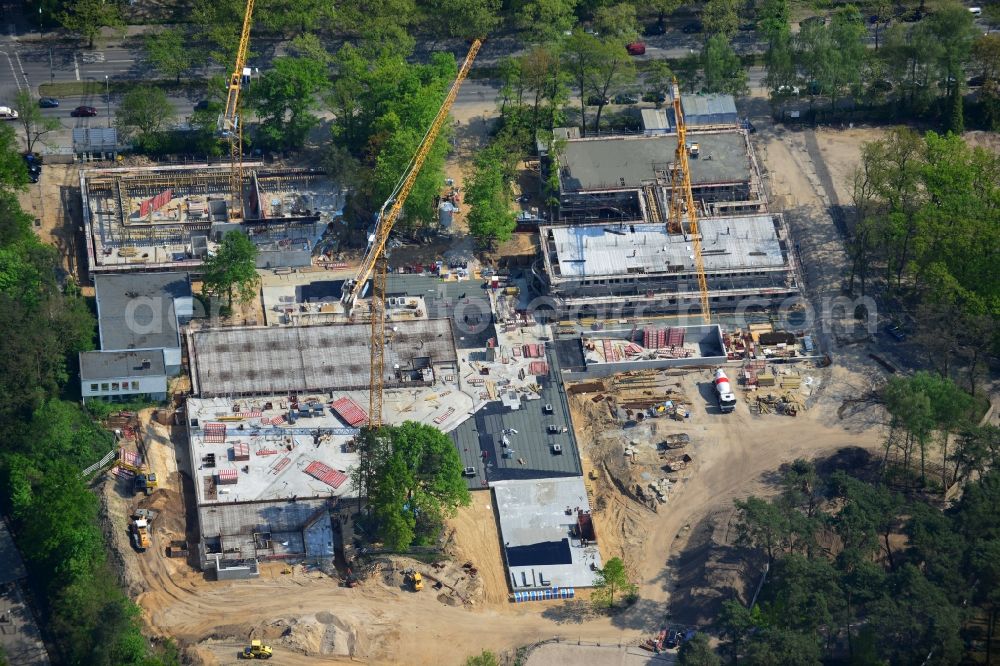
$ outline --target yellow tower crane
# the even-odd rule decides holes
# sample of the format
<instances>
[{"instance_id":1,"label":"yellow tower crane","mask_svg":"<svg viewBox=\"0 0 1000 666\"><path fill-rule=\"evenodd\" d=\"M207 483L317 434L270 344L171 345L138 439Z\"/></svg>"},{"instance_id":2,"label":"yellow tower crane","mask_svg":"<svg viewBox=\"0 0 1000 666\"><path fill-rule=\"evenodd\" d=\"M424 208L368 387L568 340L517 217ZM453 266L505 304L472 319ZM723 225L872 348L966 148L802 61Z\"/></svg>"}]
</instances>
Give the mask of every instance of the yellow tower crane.
<instances>
[{"instance_id":1,"label":"yellow tower crane","mask_svg":"<svg viewBox=\"0 0 1000 666\"><path fill-rule=\"evenodd\" d=\"M232 201L229 211L230 219L242 218L242 190L243 174L242 151L242 125L239 112L239 105L243 73L246 63L253 9L255 0L246 0L245 12L235 66L229 80L226 106L218 122L218 129L221 135L228 138L231 158L230 187Z\"/></svg>"},{"instance_id":2,"label":"yellow tower crane","mask_svg":"<svg viewBox=\"0 0 1000 666\"><path fill-rule=\"evenodd\" d=\"M482 43L481 39L475 39L450 89L405 172L389 199L384 203L379 213L373 234L369 238L367 250L355 279L345 283L341 300L349 313L364 290L368 279L372 278L373 284L370 313L371 332L370 351L371 360L370 373L369 426L374 429L382 425L382 408L384 377L385 317L385 298L387 262L385 250L389 235L414 185L416 179L442 127L447 119L458 92L470 69Z\"/></svg>"},{"instance_id":3,"label":"yellow tower crane","mask_svg":"<svg viewBox=\"0 0 1000 666\"><path fill-rule=\"evenodd\" d=\"M681 105L681 97L677 79L674 77L672 84L673 107L677 131L677 143L674 167L672 175L672 182L668 231L672 233L686 233L692 240L694 259L700 293L700 304L702 317L706 323L710 323L710 309L707 282L702 254L701 238L698 226L697 211L694 201L689 164L689 148L686 135L686 126ZM683 223L685 212L687 216L687 228L686 232Z\"/></svg>"}]
</instances>

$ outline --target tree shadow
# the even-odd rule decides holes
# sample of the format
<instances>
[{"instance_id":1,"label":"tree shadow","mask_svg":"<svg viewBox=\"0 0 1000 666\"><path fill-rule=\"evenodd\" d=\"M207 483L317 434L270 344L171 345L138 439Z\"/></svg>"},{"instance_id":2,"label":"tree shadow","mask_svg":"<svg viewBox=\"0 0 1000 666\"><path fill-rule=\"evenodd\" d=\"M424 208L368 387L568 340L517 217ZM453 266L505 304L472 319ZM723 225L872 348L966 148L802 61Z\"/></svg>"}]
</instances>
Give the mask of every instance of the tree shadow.
<instances>
[{"instance_id":1,"label":"tree shadow","mask_svg":"<svg viewBox=\"0 0 1000 666\"><path fill-rule=\"evenodd\" d=\"M595 610L590 602L582 599L573 599L547 608L542 612L541 616L558 624L580 624L598 616L599 613Z\"/></svg>"}]
</instances>

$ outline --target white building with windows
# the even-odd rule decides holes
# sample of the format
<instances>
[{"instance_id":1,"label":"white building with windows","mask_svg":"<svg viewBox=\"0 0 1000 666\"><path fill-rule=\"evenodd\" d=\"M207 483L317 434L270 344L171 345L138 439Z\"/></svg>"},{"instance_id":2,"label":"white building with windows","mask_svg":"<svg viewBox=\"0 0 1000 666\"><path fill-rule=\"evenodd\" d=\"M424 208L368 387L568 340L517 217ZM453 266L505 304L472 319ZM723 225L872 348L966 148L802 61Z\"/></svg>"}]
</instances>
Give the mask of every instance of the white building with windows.
<instances>
[{"instance_id":1,"label":"white building with windows","mask_svg":"<svg viewBox=\"0 0 1000 666\"><path fill-rule=\"evenodd\" d=\"M162 349L152 350L111 352L101 351L81 352L80 358L81 394L84 402L90 399L98 398L111 401L131 401L141 398L157 401L165 400L167 396L167 374L164 362L164 353Z\"/></svg>"}]
</instances>

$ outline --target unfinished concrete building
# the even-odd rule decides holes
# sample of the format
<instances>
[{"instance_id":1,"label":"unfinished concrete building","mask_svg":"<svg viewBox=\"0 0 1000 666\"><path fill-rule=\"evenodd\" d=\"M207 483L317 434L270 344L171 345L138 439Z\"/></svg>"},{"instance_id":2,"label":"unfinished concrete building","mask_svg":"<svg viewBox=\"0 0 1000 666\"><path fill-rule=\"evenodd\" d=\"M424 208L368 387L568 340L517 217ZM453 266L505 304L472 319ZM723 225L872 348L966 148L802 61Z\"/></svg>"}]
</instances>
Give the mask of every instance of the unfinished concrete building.
<instances>
[{"instance_id":1,"label":"unfinished concrete building","mask_svg":"<svg viewBox=\"0 0 1000 666\"><path fill-rule=\"evenodd\" d=\"M542 257L534 266L533 275L539 288L554 299L558 309L564 313L586 315L598 312L627 314L673 312L691 307L697 310L700 292L690 238L685 234L669 234L665 225L636 222L596 225L540 227ZM712 309L733 309L745 298L754 297L773 302L798 293L799 284L782 216L774 214L703 219L699 222L703 258Z\"/></svg>"},{"instance_id":2,"label":"unfinished concrete building","mask_svg":"<svg viewBox=\"0 0 1000 666\"><path fill-rule=\"evenodd\" d=\"M677 134L657 134L648 136L621 136L573 139L567 140L557 158L560 188L560 222L574 224L609 221L629 221L666 222L668 215L677 142ZM750 214L765 211L767 204L755 156L745 131L733 128L725 130L688 132L688 145L698 144L697 156L692 152L690 163L693 193L702 217L736 214Z\"/></svg>"},{"instance_id":3,"label":"unfinished concrete building","mask_svg":"<svg viewBox=\"0 0 1000 666\"><path fill-rule=\"evenodd\" d=\"M241 202L236 204L230 191L230 165L196 165L86 170L81 172L81 194L90 274L144 270L196 270L228 230L242 228L259 247L258 267L309 265L314 246L329 223L339 216L344 194L320 170L271 168L258 164L245 164Z\"/></svg>"},{"instance_id":4,"label":"unfinished concrete building","mask_svg":"<svg viewBox=\"0 0 1000 666\"><path fill-rule=\"evenodd\" d=\"M203 568L214 569L220 579L255 576L260 560L287 559L329 564L338 546L350 548L349 499L358 497L349 477L358 460L353 438L367 421L370 327L366 324L285 327L240 327L187 332L193 396L186 403L186 418L200 530L200 560ZM421 419L444 429L468 412L472 401L456 390L457 356L450 320L433 319L393 323L386 346L386 388L404 388L402 403L386 395L386 419ZM442 384L450 387L446 394L466 398L449 409L413 396L411 392ZM334 524L342 528L344 537L338 537Z\"/></svg>"}]
</instances>

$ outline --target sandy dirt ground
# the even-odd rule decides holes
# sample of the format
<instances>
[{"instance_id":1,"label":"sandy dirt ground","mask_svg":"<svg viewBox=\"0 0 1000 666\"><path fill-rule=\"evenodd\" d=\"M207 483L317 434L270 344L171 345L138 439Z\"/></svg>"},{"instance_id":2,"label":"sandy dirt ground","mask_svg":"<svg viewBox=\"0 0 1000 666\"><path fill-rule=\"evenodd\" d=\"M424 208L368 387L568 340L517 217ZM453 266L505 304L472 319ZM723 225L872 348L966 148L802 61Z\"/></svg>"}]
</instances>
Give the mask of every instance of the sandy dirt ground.
<instances>
[{"instance_id":1,"label":"sandy dirt ground","mask_svg":"<svg viewBox=\"0 0 1000 666\"><path fill-rule=\"evenodd\" d=\"M80 165L45 164L39 183L31 185L18 197L22 208L35 219L34 228L41 240L57 248L62 260L62 270L78 279L85 274L86 253L82 231L82 218L79 179Z\"/></svg>"}]
</instances>

